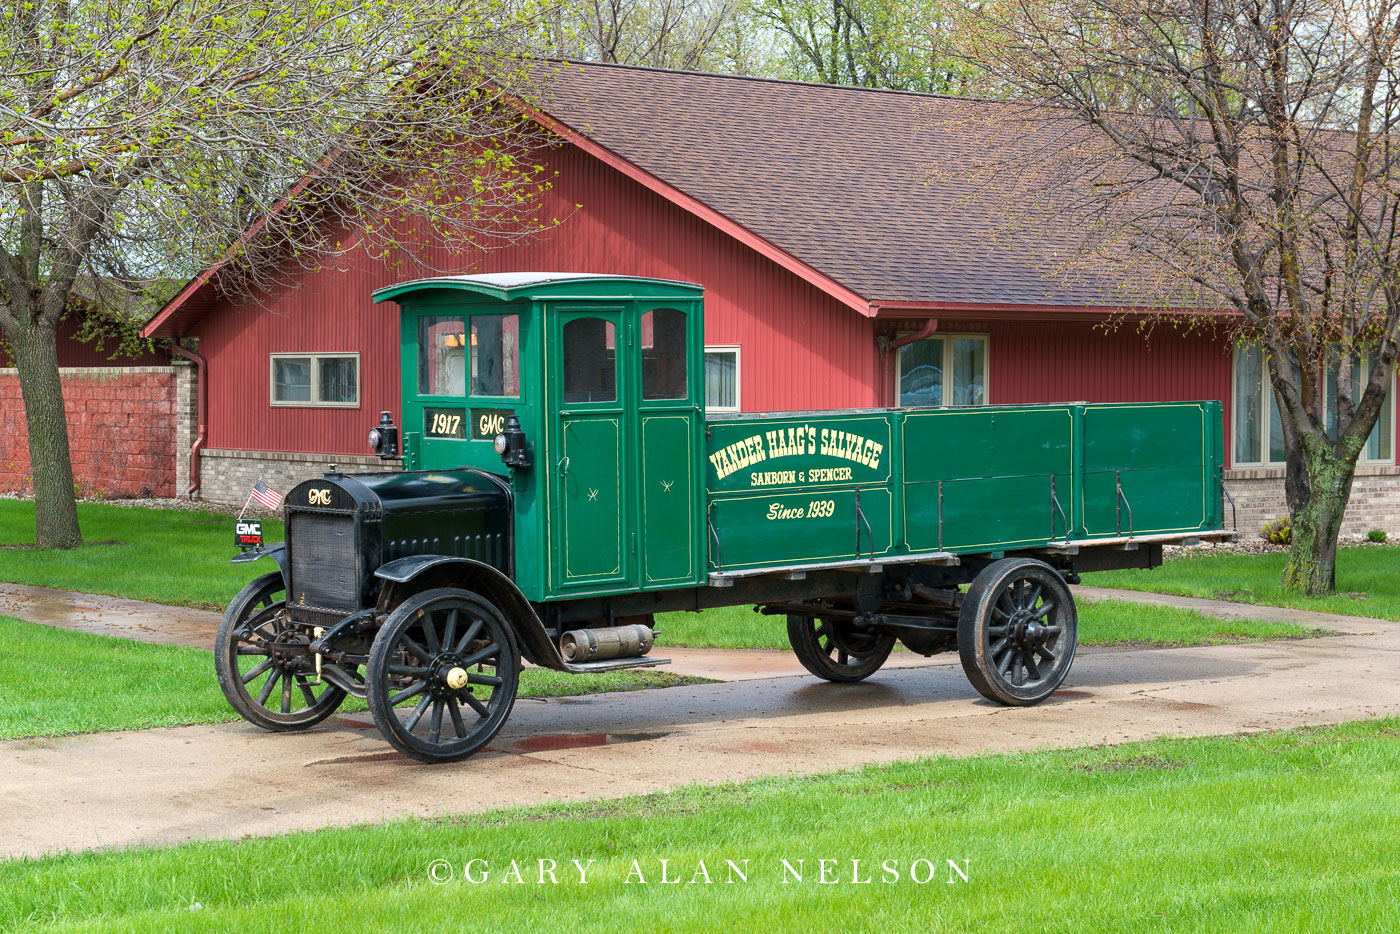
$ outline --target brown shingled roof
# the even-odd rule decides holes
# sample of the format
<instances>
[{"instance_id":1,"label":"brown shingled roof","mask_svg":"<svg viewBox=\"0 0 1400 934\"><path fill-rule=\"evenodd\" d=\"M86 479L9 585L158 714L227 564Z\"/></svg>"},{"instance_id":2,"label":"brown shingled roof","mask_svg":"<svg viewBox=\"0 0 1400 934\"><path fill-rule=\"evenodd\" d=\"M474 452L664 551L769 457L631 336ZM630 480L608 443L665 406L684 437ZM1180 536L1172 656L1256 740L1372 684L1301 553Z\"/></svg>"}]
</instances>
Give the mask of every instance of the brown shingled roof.
<instances>
[{"instance_id":1,"label":"brown shingled roof","mask_svg":"<svg viewBox=\"0 0 1400 934\"><path fill-rule=\"evenodd\" d=\"M1110 277L1057 275L1053 240L1026 232L1008 237L1004 212L986 199L985 188L958 170L977 161L992 131L984 117L988 108L1009 106L942 96L614 65L566 63L539 104L549 114L613 152L734 221L872 302L1087 306L1121 304Z\"/></svg>"}]
</instances>

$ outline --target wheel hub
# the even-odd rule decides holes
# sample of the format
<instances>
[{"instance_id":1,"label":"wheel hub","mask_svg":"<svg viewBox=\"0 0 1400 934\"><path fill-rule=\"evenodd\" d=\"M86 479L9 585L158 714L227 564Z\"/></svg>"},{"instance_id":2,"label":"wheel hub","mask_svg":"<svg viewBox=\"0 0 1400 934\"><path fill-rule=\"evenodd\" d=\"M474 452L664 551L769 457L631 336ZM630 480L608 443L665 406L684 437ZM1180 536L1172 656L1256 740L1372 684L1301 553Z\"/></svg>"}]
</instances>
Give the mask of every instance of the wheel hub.
<instances>
[{"instance_id":1,"label":"wheel hub","mask_svg":"<svg viewBox=\"0 0 1400 934\"><path fill-rule=\"evenodd\" d=\"M289 630L278 634L272 642L268 643L269 657L278 669L285 672L300 671L309 664L308 641L304 636L294 631Z\"/></svg>"},{"instance_id":2,"label":"wheel hub","mask_svg":"<svg viewBox=\"0 0 1400 934\"><path fill-rule=\"evenodd\" d=\"M1034 618L1026 611L1018 611L1011 620L1011 635L1014 642L1024 648L1039 648L1045 644L1047 637L1046 627L1038 620Z\"/></svg>"},{"instance_id":3,"label":"wheel hub","mask_svg":"<svg viewBox=\"0 0 1400 934\"><path fill-rule=\"evenodd\" d=\"M441 697L456 693L464 688L468 687L468 675L463 657L455 653L447 652L436 657L431 667L430 689L434 696Z\"/></svg>"}]
</instances>

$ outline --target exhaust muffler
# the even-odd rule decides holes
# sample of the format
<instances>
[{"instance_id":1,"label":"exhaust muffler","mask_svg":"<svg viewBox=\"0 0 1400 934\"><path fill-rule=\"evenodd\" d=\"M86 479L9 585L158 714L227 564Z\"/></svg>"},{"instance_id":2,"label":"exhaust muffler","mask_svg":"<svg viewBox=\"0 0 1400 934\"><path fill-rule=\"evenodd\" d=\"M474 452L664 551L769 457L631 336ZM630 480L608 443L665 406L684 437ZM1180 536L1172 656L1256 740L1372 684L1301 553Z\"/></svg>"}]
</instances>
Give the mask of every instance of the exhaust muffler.
<instances>
[{"instance_id":1,"label":"exhaust muffler","mask_svg":"<svg viewBox=\"0 0 1400 934\"><path fill-rule=\"evenodd\" d=\"M561 639L561 653L565 661L572 663L643 656L649 652L654 642L654 631L649 627L640 623L596 629L583 629L566 632Z\"/></svg>"}]
</instances>

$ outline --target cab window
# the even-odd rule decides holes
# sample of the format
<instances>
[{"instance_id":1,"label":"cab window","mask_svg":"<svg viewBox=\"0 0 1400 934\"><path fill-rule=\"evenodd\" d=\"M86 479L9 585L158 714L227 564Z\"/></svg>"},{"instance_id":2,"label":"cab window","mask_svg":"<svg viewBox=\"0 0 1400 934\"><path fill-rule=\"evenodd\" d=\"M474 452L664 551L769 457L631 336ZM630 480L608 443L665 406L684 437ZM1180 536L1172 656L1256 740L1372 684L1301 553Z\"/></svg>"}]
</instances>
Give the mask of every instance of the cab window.
<instances>
[{"instance_id":1,"label":"cab window","mask_svg":"<svg viewBox=\"0 0 1400 934\"><path fill-rule=\"evenodd\" d=\"M466 354L466 338L463 318L459 316L435 316L419 318L419 341L418 391L420 395L465 396Z\"/></svg>"},{"instance_id":2,"label":"cab window","mask_svg":"<svg viewBox=\"0 0 1400 934\"><path fill-rule=\"evenodd\" d=\"M584 317L568 321L562 331L564 402L569 403L616 402L615 339L613 323L600 318Z\"/></svg>"},{"instance_id":3,"label":"cab window","mask_svg":"<svg viewBox=\"0 0 1400 934\"><path fill-rule=\"evenodd\" d=\"M688 396L687 377L686 314L676 309L662 308L648 311L641 318L642 368L642 400L663 400L684 399Z\"/></svg>"},{"instance_id":4,"label":"cab window","mask_svg":"<svg viewBox=\"0 0 1400 934\"><path fill-rule=\"evenodd\" d=\"M520 391L519 368L519 315L491 315L470 317L470 363L472 396L505 397L517 397Z\"/></svg>"}]
</instances>

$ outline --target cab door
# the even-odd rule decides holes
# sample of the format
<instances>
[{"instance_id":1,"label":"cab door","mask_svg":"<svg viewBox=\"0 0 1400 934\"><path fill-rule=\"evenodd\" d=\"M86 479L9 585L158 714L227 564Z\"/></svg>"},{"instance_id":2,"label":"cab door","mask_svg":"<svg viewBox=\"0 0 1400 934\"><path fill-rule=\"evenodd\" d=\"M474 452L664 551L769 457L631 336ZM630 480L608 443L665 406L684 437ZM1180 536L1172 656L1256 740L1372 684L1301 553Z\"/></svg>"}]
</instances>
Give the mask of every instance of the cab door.
<instances>
[{"instance_id":1,"label":"cab door","mask_svg":"<svg viewBox=\"0 0 1400 934\"><path fill-rule=\"evenodd\" d=\"M696 372L697 346L702 339L701 324L688 303L639 303L633 355L637 363L637 399L639 451L638 479L641 541L640 551L642 586L646 588L676 586L697 582L701 571L701 495L698 465L701 427L698 399L703 374Z\"/></svg>"},{"instance_id":2,"label":"cab door","mask_svg":"<svg viewBox=\"0 0 1400 934\"><path fill-rule=\"evenodd\" d=\"M572 309L561 305L548 309L549 394L553 438L549 442L551 480L550 579L559 591L592 590L620 591L637 586L636 539L629 500L631 451L626 402L629 396L625 321L621 306L594 306Z\"/></svg>"}]
</instances>

